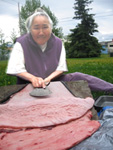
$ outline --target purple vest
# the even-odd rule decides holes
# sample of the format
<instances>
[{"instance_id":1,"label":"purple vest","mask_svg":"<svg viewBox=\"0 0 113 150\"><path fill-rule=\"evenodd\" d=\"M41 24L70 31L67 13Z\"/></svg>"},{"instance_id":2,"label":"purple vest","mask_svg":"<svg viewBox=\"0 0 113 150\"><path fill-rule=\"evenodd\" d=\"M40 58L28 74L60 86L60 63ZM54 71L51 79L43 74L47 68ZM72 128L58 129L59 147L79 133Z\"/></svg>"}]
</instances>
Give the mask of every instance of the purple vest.
<instances>
[{"instance_id":1,"label":"purple vest","mask_svg":"<svg viewBox=\"0 0 113 150\"><path fill-rule=\"evenodd\" d=\"M62 41L57 37L52 34L50 39L49 40L47 44L46 50L43 53L42 51L38 45L32 38L31 34L26 34L17 39L17 43L18 41L22 46L24 53L25 62L25 66L27 71L28 72L38 77L42 77L43 79L50 75L51 73L55 71L58 65L61 52L62 46Z\"/></svg>"}]
</instances>

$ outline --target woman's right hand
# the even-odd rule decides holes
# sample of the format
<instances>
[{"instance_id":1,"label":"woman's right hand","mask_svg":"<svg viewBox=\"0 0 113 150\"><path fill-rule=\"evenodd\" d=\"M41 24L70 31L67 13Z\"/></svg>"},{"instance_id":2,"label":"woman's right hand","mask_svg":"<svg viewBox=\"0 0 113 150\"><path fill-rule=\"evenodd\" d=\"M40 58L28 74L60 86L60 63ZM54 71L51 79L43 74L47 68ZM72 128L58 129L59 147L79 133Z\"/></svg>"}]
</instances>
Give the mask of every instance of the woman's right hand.
<instances>
[{"instance_id":1,"label":"woman's right hand","mask_svg":"<svg viewBox=\"0 0 113 150\"><path fill-rule=\"evenodd\" d=\"M46 86L44 80L42 78L33 76L31 80L31 82L34 88L35 87L40 87L45 88Z\"/></svg>"}]
</instances>

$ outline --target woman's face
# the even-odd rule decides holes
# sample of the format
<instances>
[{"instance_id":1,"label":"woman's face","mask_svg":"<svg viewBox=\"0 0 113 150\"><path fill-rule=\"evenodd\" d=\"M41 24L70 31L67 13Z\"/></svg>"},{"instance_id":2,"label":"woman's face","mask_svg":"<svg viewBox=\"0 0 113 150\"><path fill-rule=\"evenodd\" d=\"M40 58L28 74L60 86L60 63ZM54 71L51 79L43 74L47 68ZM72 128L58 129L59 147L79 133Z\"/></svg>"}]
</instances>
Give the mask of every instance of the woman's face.
<instances>
[{"instance_id":1,"label":"woman's face","mask_svg":"<svg viewBox=\"0 0 113 150\"><path fill-rule=\"evenodd\" d=\"M42 45L46 43L49 39L51 35L52 30L51 27L51 26L47 17L45 16L36 16L33 20L31 27L31 34L34 40L37 44Z\"/></svg>"}]
</instances>

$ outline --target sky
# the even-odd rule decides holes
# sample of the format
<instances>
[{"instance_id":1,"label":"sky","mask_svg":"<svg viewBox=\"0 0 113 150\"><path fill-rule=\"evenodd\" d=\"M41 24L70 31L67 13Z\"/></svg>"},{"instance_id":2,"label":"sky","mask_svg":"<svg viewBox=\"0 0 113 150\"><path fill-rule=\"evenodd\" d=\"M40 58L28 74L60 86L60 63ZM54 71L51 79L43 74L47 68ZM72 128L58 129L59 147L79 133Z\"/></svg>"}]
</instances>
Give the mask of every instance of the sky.
<instances>
[{"instance_id":1,"label":"sky","mask_svg":"<svg viewBox=\"0 0 113 150\"><path fill-rule=\"evenodd\" d=\"M100 42L105 41L111 41L113 38L113 0L93 0L93 2L88 7L93 9L88 13L92 13L95 14L94 18L96 23L98 24L98 32L94 34ZM69 35L67 34L71 33L70 29L74 29L78 23L80 21L73 19L74 15L74 8L73 10L75 0L56 0L58 1L52 0L41 0L41 5L45 5L45 6L50 8L50 9L58 19L58 27L62 27L64 36L65 35ZM4 34L7 41L8 39L9 41L13 29L15 30L17 35L19 35L19 29L18 24L19 20L18 5L19 3L19 7L24 6L25 2L25 0L0 0L0 28Z\"/></svg>"}]
</instances>

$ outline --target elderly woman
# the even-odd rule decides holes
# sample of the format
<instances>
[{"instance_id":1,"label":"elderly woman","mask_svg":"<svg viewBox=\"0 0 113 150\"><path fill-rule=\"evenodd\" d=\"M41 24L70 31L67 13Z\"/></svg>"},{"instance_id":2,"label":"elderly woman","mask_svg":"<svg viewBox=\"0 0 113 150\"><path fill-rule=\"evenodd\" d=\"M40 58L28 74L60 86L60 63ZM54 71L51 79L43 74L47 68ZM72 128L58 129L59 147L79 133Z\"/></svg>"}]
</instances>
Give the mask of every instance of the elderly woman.
<instances>
[{"instance_id":1,"label":"elderly woman","mask_svg":"<svg viewBox=\"0 0 113 150\"><path fill-rule=\"evenodd\" d=\"M20 84L27 83L31 82L34 87L41 87L45 88L46 84L54 80L61 81L70 81L83 80L87 80L92 91L93 90L113 91L113 84L107 82L93 76L87 75L88 74L78 73L79 72L64 75L63 73L67 71L66 58L65 50L62 41L52 33L52 22L50 18L46 12L39 8L36 12L27 19L26 23L26 27L28 31L28 33L18 38L15 44L10 57L7 70L7 74L14 75L18 76L17 77L17 83Z\"/></svg>"}]
</instances>

